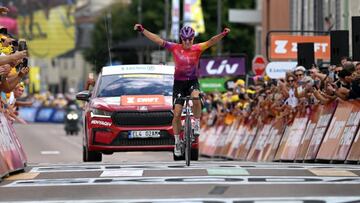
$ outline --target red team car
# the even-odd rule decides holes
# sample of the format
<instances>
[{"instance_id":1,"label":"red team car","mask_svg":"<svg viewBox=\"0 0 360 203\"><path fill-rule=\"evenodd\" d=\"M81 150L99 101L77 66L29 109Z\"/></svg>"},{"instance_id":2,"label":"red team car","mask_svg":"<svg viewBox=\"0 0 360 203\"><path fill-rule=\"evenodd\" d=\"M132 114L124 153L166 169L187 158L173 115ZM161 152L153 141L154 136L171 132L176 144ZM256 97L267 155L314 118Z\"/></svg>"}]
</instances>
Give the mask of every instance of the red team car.
<instances>
[{"instance_id":1,"label":"red team car","mask_svg":"<svg viewBox=\"0 0 360 203\"><path fill-rule=\"evenodd\" d=\"M84 91L77 94L77 99L82 100L87 102L83 114L84 129L83 144L83 161L102 161L102 154L112 154L113 152L128 151L173 151L174 145L174 139L172 127L172 120L173 116L172 109L172 93L174 66L158 65L120 65L118 66L109 66L103 68L92 91ZM196 160L198 156L198 144L196 141L193 145L192 157Z\"/></svg>"}]
</instances>

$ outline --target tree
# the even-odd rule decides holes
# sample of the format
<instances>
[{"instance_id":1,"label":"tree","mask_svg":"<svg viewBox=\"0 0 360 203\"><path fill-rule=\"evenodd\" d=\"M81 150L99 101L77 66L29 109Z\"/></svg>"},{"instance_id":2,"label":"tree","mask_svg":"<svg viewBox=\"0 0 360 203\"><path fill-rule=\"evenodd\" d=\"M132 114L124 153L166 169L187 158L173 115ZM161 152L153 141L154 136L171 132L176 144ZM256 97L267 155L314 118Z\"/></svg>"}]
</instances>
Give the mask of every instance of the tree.
<instances>
[{"instance_id":1,"label":"tree","mask_svg":"<svg viewBox=\"0 0 360 203\"><path fill-rule=\"evenodd\" d=\"M98 72L103 65L109 64L109 59L107 41L107 27L106 29L107 14L111 12L112 19L110 24L112 29L112 44L116 44L137 37L137 33L133 29L133 25L138 22L137 8L139 1L133 0L129 5L118 3L112 5L101 14L95 24L92 36L92 47L84 51L84 55L87 61L95 65ZM232 29L231 34L227 36L223 43L223 52L228 54L233 53L246 53L250 59L254 54L254 28L250 26L238 24L233 24L228 22L228 8L238 8L247 9L254 8L255 4L253 0L243 0L239 1L223 0L222 15L223 25ZM148 1L142 0L142 24L152 32L157 33L164 29L164 0ZM217 0L207 0L202 2L206 29L206 33L199 35L195 42L205 41L216 34L217 22ZM137 58L136 51L132 50L115 55L113 55L113 61L118 60L126 64L137 63ZM216 55L216 47L214 47L204 54Z\"/></svg>"},{"instance_id":2,"label":"tree","mask_svg":"<svg viewBox=\"0 0 360 203\"><path fill-rule=\"evenodd\" d=\"M94 65L97 72L99 72L104 65L109 64L109 56L107 38L108 36L109 38L107 24L111 25L112 33L112 45L129 40L138 36L138 33L133 30L134 24L138 22L137 11L138 1L133 1L129 6L121 3L117 3L106 9L104 11L98 18L95 24L92 34L92 44L91 48L85 50L84 53L85 59ZM163 26L163 15L158 15L164 11L163 1L142 1L143 11L143 25L157 34ZM120 61L125 64L132 64L137 62L136 50L128 51L113 55L112 60L115 61ZM111 23L108 17L109 12L111 12Z\"/></svg>"},{"instance_id":3,"label":"tree","mask_svg":"<svg viewBox=\"0 0 360 203\"><path fill-rule=\"evenodd\" d=\"M243 0L239 1L223 0L222 3L222 14L223 28L227 27L231 28L231 32L223 41L223 54L233 54L244 53L250 58L252 58L254 54L255 40L255 34L254 27L249 25L230 23L228 20L228 12L229 8L246 9L255 9L255 1L251 0ZM199 35L198 40L200 41L204 41L216 34L217 28L217 0L208 0L206 1L202 1L202 4L205 22L206 29L206 33ZM216 55L216 45L204 54Z\"/></svg>"}]
</instances>

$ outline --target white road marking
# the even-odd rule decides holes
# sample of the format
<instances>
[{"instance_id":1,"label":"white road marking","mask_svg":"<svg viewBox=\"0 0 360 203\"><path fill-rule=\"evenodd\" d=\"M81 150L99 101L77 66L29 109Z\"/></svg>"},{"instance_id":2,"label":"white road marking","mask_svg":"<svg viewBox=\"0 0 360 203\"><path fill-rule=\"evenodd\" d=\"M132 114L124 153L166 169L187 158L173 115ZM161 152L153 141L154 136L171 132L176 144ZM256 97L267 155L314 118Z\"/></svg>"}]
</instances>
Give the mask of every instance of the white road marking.
<instances>
[{"instance_id":1,"label":"white road marking","mask_svg":"<svg viewBox=\"0 0 360 203\"><path fill-rule=\"evenodd\" d=\"M133 170L137 169L142 170L144 169L149 170L187 170L202 169L204 170L216 168L217 169L232 169L241 168L249 170L265 169L288 170L297 170L320 169L328 169L347 170L351 170L356 171L360 170L360 166L348 165L337 165L333 167L328 165L304 165L299 167L292 165L280 165L280 166L268 164L237 164L236 162L218 163L214 162L214 163L209 162L205 163L201 162L194 162L194 164L189 167L185 167L184 163L178 162L167 162L161 163L153 162L137 164L106 164L102 163L96 164L83 164L71 165L67 164L63 165L51 165L46 167L40 166L34 166L31 170L31 172L73 172L96 171L114 170L125 169L129 169Z\"/></svg>"},{"instance_id":2,"label":"white road marking","mask_svg":"<svg viewBox=\"0 0 360 203\"><path fill-rule=\"evenodd\" d=\"M108 171L104 171L100 176L101 177L121 177L119 176L125 177L142 176L143 174L143 170L106 170Z\"/></svg>"},{"instance_id":3,"label":"white road marking","mask_svg":"<svg viewBox=\"0 0 360 203\"><path fill-rule=\"evenodd\" d=\"M325 177L303 176L295 179L294 176L222 176L178 176L176 177L142 177L98 178L80 178L58 179L40 179L15 181L1 187L31 187L64 186L102 185L190 185L188 184L197 185L277 185L315 185L313 184L322 185L360 185L360 177Z\"/></svg>"},{"instance_id":4,"label":"white road marking","mask_svg":"<svg viewBox=\"0 0 360 203\"><path fill-rule=\"evenodd\" d=\"M58 151L41 151L41 153L40 151L41 155L58 155L61 153Z\"/></svg>"},{"instance_id":5,"label":"white road marking","mask_svg":"<svg viewBox=\"0 0 360 203\"><path fill-rule=\"evenodd\" d=\"M198 198L176 198L168 199L170 198L158 199L118 199L96 200L61 200L62 203L75 203L73 202L82 203L107 203L111 202L128 203L147 203L151 202L164 203L181 203L185 202L190 203L213 202L225 203L242 202L267 203L282 202L282 203L287 202L299 202L301 203L305 201L307 202L316 201L320 201L326 203L352 202L360 202L360 196L342 196L335 197L337 196L328 197L330 196L322 197L317 196L315 197L279 197L257 198L210 198L206 197L202 198L196 197ZM43 203L58 203L61 201L57 201L40 201ZM38 201L22 201L22 203L38 203ZM0 203L4 203L1 200Z\"/></svg>"}]
</instances>

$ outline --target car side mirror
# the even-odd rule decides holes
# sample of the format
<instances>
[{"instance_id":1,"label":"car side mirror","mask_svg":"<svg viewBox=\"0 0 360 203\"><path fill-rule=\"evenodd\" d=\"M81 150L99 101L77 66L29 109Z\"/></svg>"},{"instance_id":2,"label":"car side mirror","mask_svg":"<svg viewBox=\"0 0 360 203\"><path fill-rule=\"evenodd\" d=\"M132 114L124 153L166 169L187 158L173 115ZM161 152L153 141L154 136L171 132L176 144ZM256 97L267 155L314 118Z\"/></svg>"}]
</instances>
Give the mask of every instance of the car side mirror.
<instances>
[{"instance_id":1,"label":"car side mirror","mask_svg":"<svg viewBox=\"0 0 360 203\"><path fill-rule=\"evenodd\" d=\"M89 101L90 96L91 98L91 93L88 91L81 91L83 92L78 92L80 93L76 94L76 99L78 100L85 101Z\"/></svg>"}]
</instances>

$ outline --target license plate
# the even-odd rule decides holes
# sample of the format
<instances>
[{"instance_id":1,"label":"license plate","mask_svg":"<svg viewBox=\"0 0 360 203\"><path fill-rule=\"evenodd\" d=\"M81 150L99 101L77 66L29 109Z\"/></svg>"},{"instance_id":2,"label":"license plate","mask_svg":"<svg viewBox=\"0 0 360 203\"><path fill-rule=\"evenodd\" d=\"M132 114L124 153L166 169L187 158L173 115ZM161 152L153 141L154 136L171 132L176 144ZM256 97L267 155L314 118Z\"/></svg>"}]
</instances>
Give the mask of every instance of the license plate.
<instances>
[{"instance_id":1,"label":"license plate","mask_svg":"<svg viewBox=\"0 0 360 203\"><path fill-rule=\"evenodd\" d=\"M160 130L153 130L151 131L130 131L129 134L129 139L138 138L160 138Z\"/></svg>"}]
</instances>

